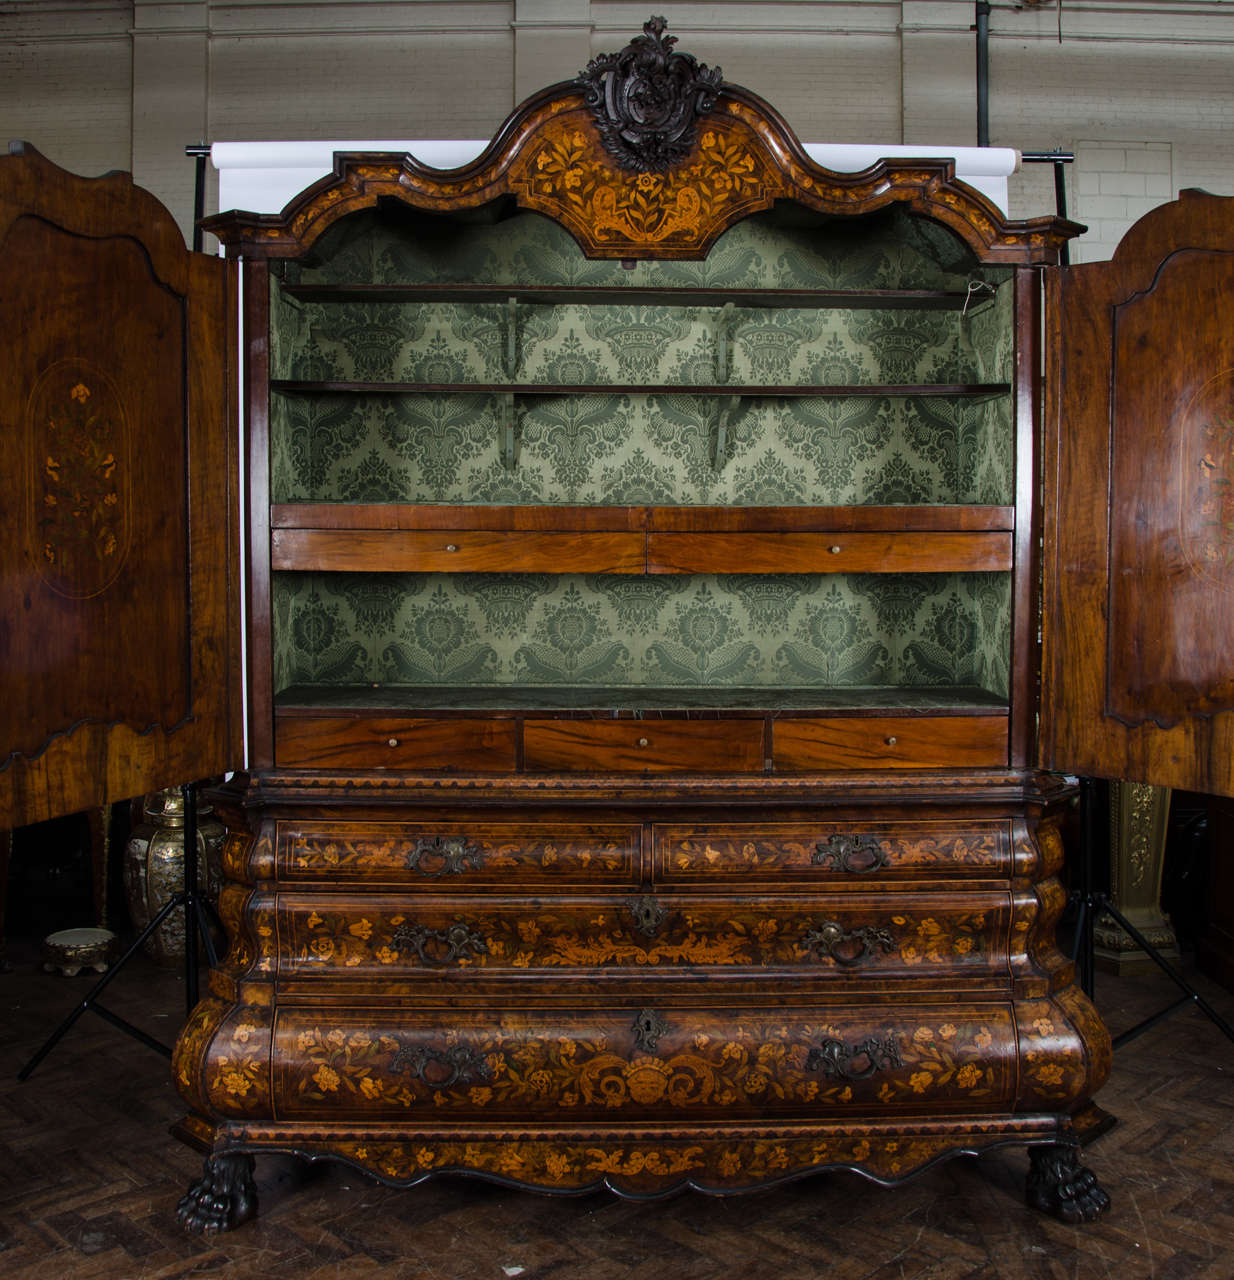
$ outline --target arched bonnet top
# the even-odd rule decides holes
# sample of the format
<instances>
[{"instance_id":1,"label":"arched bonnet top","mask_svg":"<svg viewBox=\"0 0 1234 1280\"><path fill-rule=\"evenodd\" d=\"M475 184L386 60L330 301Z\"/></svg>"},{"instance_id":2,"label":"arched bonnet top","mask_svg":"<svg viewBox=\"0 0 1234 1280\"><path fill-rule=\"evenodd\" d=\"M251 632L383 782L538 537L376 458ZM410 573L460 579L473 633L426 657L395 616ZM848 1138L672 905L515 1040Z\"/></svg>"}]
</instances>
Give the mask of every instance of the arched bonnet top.
<instances>
[{"instance_id":1,"label":"arched bonnet top","mask_svg":"<svg viewBox=\"0 0 1234 1280\"><path fill-rule=\"evenodd\" d=\"M832 215L861 215L895 204L948 226L983 262L1054 264L1064 243L1083 228L1055 217L1010 221L992 200L956 177L951 154L881 158L855 173L828 169L814 159L775 109L754 93L725 81L689 55L674 51L660 19L653 19L622 53L597 57L577 79L548 87L519 106L480 154L454 168L437 168L425 161L454 163L461 144L425 143L421 159L405 151L335 151L333 172L299 192L279 213L231 211L204 221L232 254L276 258L300 256L338 219L391 196L423 210L448 214L505 198L561 223L590 258L702 258L721 233L742 219L783 199ZM270 151L242 151L246 144L216 144L216 161L236 165L259 163ZM295 157L311 157L313 144L282 144ZM1006 153L994 153L995 166L1006 164Z\"/></svg>"}]
</instances>

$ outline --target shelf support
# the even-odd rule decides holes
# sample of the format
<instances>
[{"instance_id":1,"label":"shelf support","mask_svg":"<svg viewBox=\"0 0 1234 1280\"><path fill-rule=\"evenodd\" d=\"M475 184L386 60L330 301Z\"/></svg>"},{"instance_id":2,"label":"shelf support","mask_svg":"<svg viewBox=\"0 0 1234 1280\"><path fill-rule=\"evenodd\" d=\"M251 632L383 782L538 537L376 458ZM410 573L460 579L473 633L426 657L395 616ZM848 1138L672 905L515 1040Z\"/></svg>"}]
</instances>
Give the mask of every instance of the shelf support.
<instances>
[{"instance_id":1,"label":"shelf support","mask_svg":"<svg viewBox=\"0 0 1234 1280\"><path fill-rule=\"evenodd\" d=\"M517 412L514 395L511 391L499 395L500 437L500 447L503 464L506 470L514 471L517 451Z\"/></svg>"},{"instance_id":2,"label":"shelf support","mask_svg":"<svg viewBox=\"0 0 1234 1280\"><path fill-rule=\"evenodd\" d=\"M726 459L730 430L740 412L742 398L736 394L722 399L718 406L713 457L713 469L719 472L723 467Z\"/></svg>"},{"instance_id":3,"label":"shelf support","mask_svg":"<svg viewBox=\"0 0 1234 1280\"><path fill-rule=\"evenodd\" d=\"M518 364L518 296L509 296L506 305L505 342L503 364L505 375L512 379L516 377Z\"/></svg>"},{"instance_id":4,"label":"shelf support","mask_svg":"<svg viewBox=\"0 0 1234 1280\"><path fill-rule=\"evenodd\" d=\"M728 382L730 358L730 326L735 310L733 301L728 301L720 309L715 318L714 338L716 352L715 357L717 382L723 383Z\"/></svg>"}]
</instances>

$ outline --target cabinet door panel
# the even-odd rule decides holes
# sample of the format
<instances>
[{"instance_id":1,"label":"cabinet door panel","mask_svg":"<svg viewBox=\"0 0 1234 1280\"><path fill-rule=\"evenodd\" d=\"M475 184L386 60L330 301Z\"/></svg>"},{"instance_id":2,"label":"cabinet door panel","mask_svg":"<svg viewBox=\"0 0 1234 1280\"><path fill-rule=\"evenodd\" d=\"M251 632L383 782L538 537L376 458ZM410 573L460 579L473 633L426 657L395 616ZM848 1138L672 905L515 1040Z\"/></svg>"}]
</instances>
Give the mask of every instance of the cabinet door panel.
<instances>
[{"instance_id":1,"label":"cabinet door panel","mask_svg":"<svg viewBox=\"0 0 1234 1280\"><path fill-rule=\"evenodd\" d=\"M1229 299L1234 296L1234 200L1190 192L1143 218L1123 240L1112 261L1061 270L1050 284L1050 411L1047 417L1044 660L1041 755L1046 766L1100 776L1129 778L1222 794L1234 792L1234 425L1234 338Z\"/></svg>"},{"instance_id":2,"label":"cabinet door panel","mask_svg":"<svg viewBox=\"0 0 1234 1280\"><path fill-rule=\"evenodd\" d=\"M0 550L0 826L19 825L218 772L238 762L238 641L232 630L235 552L234 439L228 408L234 378L228 367L234 342L234 272L221 261L188 252L168 211L121 175L91 181L68 175L30 150L0 159L0 247L7 269L0 324L6 390L0 427L6 447L0 478L0 509L8 536Z\"/></svg>"}]
</instances>

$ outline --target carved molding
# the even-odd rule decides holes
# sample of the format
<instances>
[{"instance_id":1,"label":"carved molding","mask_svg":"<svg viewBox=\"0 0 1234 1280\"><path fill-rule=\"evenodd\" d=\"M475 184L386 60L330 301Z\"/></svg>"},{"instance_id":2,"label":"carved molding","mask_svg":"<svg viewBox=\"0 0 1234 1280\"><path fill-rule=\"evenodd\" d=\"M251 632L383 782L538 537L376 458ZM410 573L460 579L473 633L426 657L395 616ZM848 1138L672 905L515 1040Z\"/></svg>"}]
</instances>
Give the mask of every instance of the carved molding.
<instances>
[{"instance_id":1,"label":"carved molding","mask_svg":"<svg viewBox=\"0 0 1234 1280\"><path fill-rule=\"evenodd\" d=\"M644 35L636 37L621 52L594 57L576 79L592 115L605 150L621 168L640 173L662 173L684 160L694 144L699 120L714 107L722 82L721 70L698 63L694 56L672 50L677 38L666 34L666 19L653 16L644 25Z\"/></svg>"},{"instance_id":2,"label":"carved molding","mask_svg":"<svg viewBox=\"0 0 1234 1280\"><path fill-rule=\"evenodd\" d=\"M987 198L955 179L951 160L882 161L861 173L832 173L813 162L784 120L764 100L682 55L664 52L665 41L653 33L631 43L644 61L626 69L618 90L618 70L601 57L577 80L545 90L517 108L482 155L461 170L435 170L404 154L337 154L334 174L304 191L279 214L220 213L202 223L234 253L269 259L299 257L338 219L388 198L438 213L476 208L511 195L519 207L542 213L567 229L590 258L702 258L718 237L734 223L783 199L827 214L850 216L899 205L946 225L985 262L1050 264L1078 226L1052 217L1009 222ZM621 99L640 119L622 124L604 104Z\"/></svg>"}]
</instances>

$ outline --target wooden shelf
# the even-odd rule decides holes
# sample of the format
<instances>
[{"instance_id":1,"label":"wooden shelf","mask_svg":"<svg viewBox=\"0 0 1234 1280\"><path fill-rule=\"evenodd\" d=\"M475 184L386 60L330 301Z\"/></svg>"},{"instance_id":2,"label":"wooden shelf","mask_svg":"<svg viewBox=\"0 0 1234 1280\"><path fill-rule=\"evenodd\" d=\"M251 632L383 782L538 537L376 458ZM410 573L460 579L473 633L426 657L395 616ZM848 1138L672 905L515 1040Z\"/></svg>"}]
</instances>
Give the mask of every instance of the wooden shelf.
<instances>
[{"instance_id":1,"label":"wooden shelf","mask_svg":"<svg viewBox=\"0 0 1234 1280\"><path fill-rule=\"evenodd\" d=\"M281 284L283 294L310 303L378 302L383 303L503 303L514 297L519 303L550 305L659 305L686 307L722 307L732 302L737 308L962 310L969 295L966 291L903 290L820 290L798 289L679 287L450 284ZM985 300L974 297L970 310Z\"/></svg>"},{"instance_id":2,"label":"wooden shelf","mask_svg":"<svg viewBox=\"0 0 1234 1280\"><path fill-rule=\"evenodd\" d=\"M759 508L722 510L639 507L595 508L348 506L337 504L289 504L272 509L271 568L277 571L367 572L482 572L664 574L713 573L932 573L1009 571L1013 563L1012 509L995 507L787 509Z\"/></svg>"},{"instance_id":3,"label":"wooden shelf","mask_svg":"<svg viewBox=\"0 0 1234 1280\"><path fill-rule=\"evenodd\" d=\"M806 384L772 386L757 384L630 384L442 383L273 380L269 383L272 392L286 394L482 395L528 397L554 397L588 395L668 395L723 396L743 398L812 397L824 398L895 397L987 398L1010 393L1011 383L887 384Z\"/></svg>"},{"instance_id":4,"label":"wooden shelf","mask_svg":"<svg viewBox=\"0 0 1234 1280\"><path fill-rule=\"evenodd\" d=\"M795 506L790 507L506 505L298 502L273 505L269 511L272 529L389 530L482 530L505 531L819 532L1008 531L1014 530L1014 507L988 505Z\"/></svg>"},{"instance_id":5,"label":"wooden shelf","mask_svg":"<svg viewBox=\"0 0 1234 1280\"><path fill-rule=\"evenodd\" d=\"M893 712L897 717L981 716L1006 717L1007 700L978 686L754 687L545 687L511 686L312 685L300 684L283 689L275 699L277 717L446 714L510 716L545 715L638 719L653 716L708 719L753 716L881 717Z\"/></svg>"}]
</instances>

